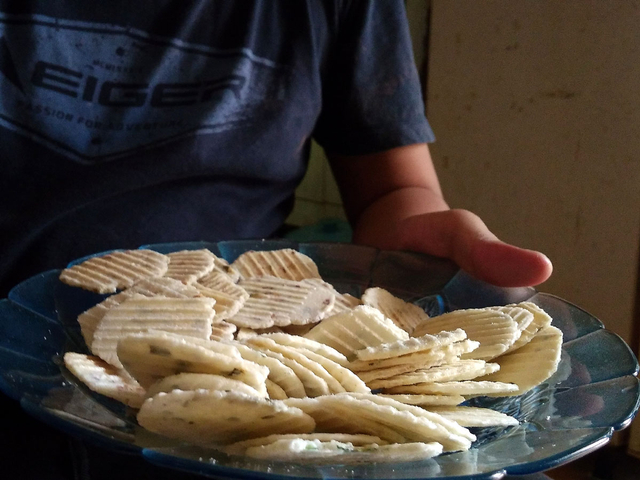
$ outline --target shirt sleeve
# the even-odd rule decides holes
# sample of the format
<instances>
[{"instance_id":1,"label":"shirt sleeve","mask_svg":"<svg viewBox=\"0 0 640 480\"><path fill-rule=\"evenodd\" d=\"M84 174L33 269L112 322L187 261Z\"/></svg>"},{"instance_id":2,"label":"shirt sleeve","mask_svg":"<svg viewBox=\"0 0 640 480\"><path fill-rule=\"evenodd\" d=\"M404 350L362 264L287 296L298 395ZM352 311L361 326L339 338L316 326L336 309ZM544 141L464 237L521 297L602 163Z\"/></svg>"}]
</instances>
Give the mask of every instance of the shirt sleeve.
<instances>
[{"instance_id":1,"label":"shirt sleeve","mask_svg":"<svg viewBox=\"0 0 640 480\"><path fill-rule=\"evenodd\" d=\"M314 131L315 140L329 153L348 155L360 155L378 152L405 145L435 141L435 137L425 116L424 105L419 78L415 64L403 0L354 0L343 5L338 32L331 47L322 76L322 109Z\"/></svg>"}]
</instances>

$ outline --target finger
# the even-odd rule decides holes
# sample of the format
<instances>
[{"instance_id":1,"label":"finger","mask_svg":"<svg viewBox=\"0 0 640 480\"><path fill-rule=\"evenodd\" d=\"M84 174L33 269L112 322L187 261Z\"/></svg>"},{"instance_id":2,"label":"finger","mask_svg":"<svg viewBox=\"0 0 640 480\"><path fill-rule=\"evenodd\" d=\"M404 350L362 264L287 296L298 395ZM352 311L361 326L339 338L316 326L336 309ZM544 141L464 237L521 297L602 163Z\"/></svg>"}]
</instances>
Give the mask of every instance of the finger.
<instances>
[{"instance_id":1,"label":"finger","mask_svg":"<svg viewBox=\"0 0 640 480\"><path fill-rule=\"evenodd\" d=\"M400 225L403 248L414 250L452 259L463 269L475 277L495 285L505 287L516 287L537 285L548 279L552 272L552 264L546 256L539 252L520 248L500 241L486 226L479 217L466 210L448 210L408 218Z\"/></svg>"}]
</instances>

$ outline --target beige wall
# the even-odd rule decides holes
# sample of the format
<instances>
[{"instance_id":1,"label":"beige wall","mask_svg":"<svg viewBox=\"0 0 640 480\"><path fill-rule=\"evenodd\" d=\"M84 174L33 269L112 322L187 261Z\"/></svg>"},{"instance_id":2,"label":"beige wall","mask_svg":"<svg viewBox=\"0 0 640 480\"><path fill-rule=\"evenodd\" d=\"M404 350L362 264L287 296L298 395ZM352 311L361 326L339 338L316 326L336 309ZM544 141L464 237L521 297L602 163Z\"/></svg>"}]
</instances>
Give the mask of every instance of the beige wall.
<instances>
[{"instance_id":1,"label":"beige wall","mask_svg":"<svg viewBox=\"0 0 640 480\"><path fill-rule=\"evenodd\" d=\"M504 240L546 252L555 264L554 276L540 289L565 297L599 317L611 329L631 342L640 221L640 7L639 1L557 0L518 1L434 0L429 58L428 115L438 138L432 149L443 187L452 206L473 209Z\"/></svg>"}]
</instances>

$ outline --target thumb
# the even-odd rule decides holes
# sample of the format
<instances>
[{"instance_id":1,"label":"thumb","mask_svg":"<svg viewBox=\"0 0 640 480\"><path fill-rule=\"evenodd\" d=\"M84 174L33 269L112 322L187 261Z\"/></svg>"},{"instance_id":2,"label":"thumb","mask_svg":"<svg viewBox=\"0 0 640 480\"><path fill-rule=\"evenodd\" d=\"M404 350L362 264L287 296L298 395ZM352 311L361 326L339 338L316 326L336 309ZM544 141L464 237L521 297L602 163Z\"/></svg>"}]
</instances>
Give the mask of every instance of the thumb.
<instances>
[{"instance_id":1,"label":"thumb","mask_svg":"<svg viewBox=\"0 0 640 480\"><path fill-rule=\"evenodd\" d=\"M474 277L492 284L503 287L517 287L538 285L548 279L552 272L552 264L546 256L539 252L521 248L502 242L492 233L478 216L466 210L454 210L417 215L403 220L399 226L399 232L403 248L449 258Z\"/></svg>"}]
</instances>

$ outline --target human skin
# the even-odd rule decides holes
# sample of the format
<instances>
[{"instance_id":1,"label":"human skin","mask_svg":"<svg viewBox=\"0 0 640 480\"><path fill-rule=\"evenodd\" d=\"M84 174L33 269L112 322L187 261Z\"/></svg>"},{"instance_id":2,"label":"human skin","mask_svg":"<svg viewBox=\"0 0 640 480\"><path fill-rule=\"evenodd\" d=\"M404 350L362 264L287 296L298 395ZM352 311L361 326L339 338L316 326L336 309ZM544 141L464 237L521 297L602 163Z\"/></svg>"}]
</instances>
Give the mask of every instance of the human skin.
<instances>
[{"instance_id":1,"label":"human skin","mask_svg":"<svg viewBox=\"0 0 640 480\"><path fill-rule=\"evenodd\" d=\"M451 259L463 269L475 277L501 287L536 286L548 279L552 272L552 264L544 254L505 243L498 239L478 216L467 210L450 208L444 198L427 144L415 144L367 155L353 156L327 155L340 190L347 216L353 228L354 243L390 250L411 250Z\"/></svg>"}]
</instances>

